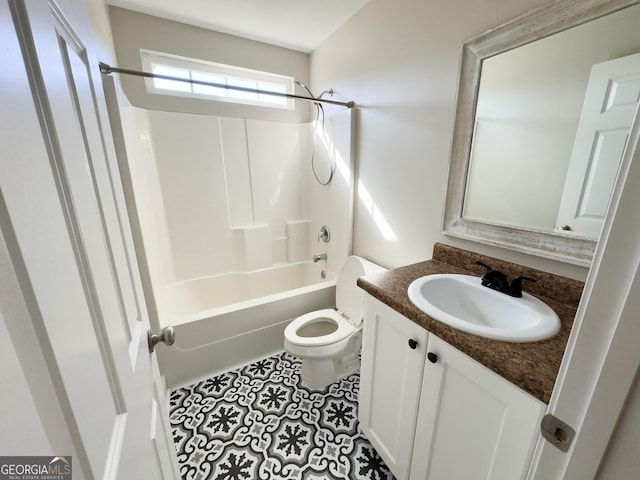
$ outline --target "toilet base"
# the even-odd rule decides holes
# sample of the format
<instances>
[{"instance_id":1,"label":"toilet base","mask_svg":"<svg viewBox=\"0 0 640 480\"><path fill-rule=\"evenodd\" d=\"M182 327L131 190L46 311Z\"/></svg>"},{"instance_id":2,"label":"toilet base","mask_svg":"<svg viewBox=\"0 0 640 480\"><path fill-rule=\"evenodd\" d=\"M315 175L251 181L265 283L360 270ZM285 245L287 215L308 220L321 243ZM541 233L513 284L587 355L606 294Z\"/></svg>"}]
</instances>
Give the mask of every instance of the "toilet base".
<instances>
[{"instance_id":1,"label":"toilet base","mask_svg":"<svg viewBox=\"0 0 640 480\"><path fill-rule=\"evenodd\" d=\"M323 389L330 384L337 380L333 358L328 358L326 359L302 359L301 378L302 383L309 388L315 390L319 390Z\"/></svg>"},{"instance_id":2,"label":"toilet base","mask_svg":"<svg viewBox=\"0 0 640 480\"><path fill-rule=\"evenodd\" d=\"M332 383L337 381L358 371L360 363L361 332L357 332L350 340L348 345L344 352L339 356L335 358L308 358L302 357L301 378L303 385L313 390L322 390Z\"/></svg>"}]
</instances>

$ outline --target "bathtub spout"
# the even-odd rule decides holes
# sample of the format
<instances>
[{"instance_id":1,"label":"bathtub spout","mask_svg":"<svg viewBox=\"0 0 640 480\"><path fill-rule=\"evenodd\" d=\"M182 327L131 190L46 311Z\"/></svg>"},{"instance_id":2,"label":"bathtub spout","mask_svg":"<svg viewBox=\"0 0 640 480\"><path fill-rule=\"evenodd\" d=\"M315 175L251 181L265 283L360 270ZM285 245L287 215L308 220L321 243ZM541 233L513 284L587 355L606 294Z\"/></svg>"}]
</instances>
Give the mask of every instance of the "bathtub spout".
<instances>
[{"instance_id":1,"label":"bathtub spout","mask_svg":"<svg viewBox=\"0 0 640 480\"><path fill-rule=\"evenodd\" d=\"M321 253L323 254L319 254L313 255L313 261L314 263L319 261L322 260L327 260L327 254L325 253Z\"/></svg>"}]
</instances>

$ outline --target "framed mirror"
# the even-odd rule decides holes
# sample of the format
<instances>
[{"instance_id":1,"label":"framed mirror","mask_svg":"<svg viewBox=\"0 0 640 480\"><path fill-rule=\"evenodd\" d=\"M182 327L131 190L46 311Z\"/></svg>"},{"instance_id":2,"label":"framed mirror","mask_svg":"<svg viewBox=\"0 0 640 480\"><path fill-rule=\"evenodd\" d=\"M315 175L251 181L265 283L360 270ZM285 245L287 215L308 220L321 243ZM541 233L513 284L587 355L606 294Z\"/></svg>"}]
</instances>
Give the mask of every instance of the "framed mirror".
<instances>
[{"instance_id":1,"label":"framed mirror","mask_svg":"<svg viewBox=\"0 0 640 480\"><path fill-rule=\"evenodd\" d=\"M640 96L640 0L560 0L530 12L467 41L463 44L449 177L443 222L443 233L454 236L583 266L590 265L628 134ZM614 123L594 124L595 116L599 119L603 111L612 111L617 115Z\"/></svg>"}]
</instances>

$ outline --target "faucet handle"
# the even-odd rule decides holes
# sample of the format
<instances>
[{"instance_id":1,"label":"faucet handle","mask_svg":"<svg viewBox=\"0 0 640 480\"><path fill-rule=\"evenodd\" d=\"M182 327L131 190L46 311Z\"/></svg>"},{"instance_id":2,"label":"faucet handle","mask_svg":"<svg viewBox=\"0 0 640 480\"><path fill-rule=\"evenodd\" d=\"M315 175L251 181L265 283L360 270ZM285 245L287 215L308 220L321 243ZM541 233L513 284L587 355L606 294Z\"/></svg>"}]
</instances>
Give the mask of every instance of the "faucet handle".
<instances>
[{"instance_id":1,"label":"faucet handle","mask_svg":"<svg viewBox=\"0 0 640 480\"><path fill-rule=\"evenodd\" d=\"M520 277L515 278L509 288L509 295L515 297L522 297L522 281L538 282L535 278L523 276L518 276Z\"/></svg>"},{"instance_id":2,"label":"faucet handle","mask_svg":"<svg viewBox=\"0 0 640 480\"><path fill-rule=\"evenodd\" d=\"M481 284L486 287L496 290L503 293L507 292L509 288L508 277L503 273L494 269L490 266L480 261L476 261L475 263L485 268L486 272L481 278Z\"/></svg>"},{"instance_id":3,"label":"faucet handle","mask_svg":"<svg viewBox=\"0 0 640 480\"><path fill-rule=\"evenodd\" d=\"M327 225L323 225L321 228L317 238L318 243L321 240L326 243L330 242L331 234L329 228Z\"/></svg>"},{"instance_id":4,"label":"faucet handle","mask_svg":"<svg viewBox=\"0 0 640 480\"><path fill-rule=\"evenodd\" d=\"M476 263L475 264L479 265L485 268L487 273L494 270L492 267L478 260L474 262Z\"/></svg>"}]
</instances>

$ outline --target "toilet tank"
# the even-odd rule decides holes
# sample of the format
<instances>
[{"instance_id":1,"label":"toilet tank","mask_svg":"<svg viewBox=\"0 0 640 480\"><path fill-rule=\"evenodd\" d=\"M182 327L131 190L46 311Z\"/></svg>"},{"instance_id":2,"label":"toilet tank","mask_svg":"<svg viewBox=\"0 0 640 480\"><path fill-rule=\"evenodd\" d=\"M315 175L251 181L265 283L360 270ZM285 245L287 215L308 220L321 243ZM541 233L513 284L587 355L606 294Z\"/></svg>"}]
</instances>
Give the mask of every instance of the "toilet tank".
<instances>
[{"instance_id":1,"label":"toilet tank","mask_svg":"<svg viewBox=\"0 0 640 480\"><path fill-rule=\"evenodd\" d=\"M357 286L357 279L362 276L375 273L386 271L386 269L361 257L355 256L351 256L346 259L338 276L336 288L336 307L355 325L361 324L364 314L364 304L365 292Z\"/></svg>"}]
</instances>

